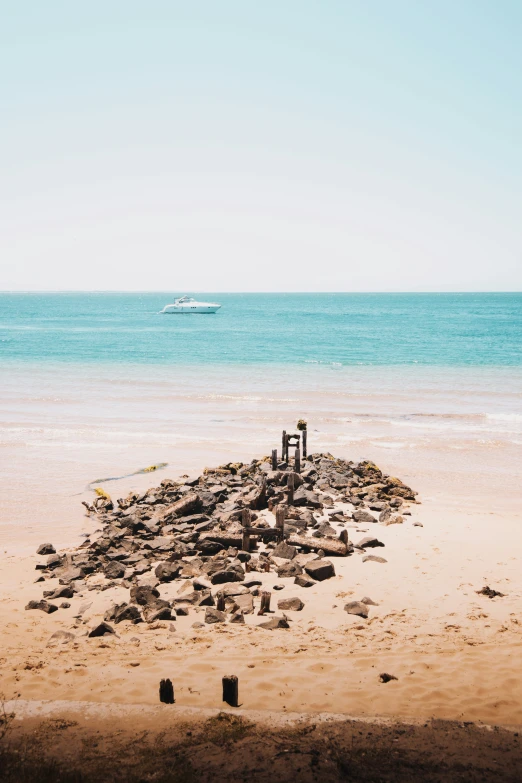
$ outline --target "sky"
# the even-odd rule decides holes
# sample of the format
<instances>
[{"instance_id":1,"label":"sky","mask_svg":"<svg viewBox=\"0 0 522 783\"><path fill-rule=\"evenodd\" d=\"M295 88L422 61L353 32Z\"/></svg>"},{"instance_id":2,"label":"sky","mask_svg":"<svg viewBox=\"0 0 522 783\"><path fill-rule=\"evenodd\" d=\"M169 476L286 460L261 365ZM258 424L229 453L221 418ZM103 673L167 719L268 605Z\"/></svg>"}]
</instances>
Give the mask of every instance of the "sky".
<instances>
[{"instance_id":1,"label":"sky","mask_svg":"<svg viewBox=\"0 0 522 783\"><path fill-rule=\"evenodd\" d=\"M102 0L76 3L65 0L0 0L0 290L307 291L429 291L522 290L522 46L522 3L516 0Z\"/></svg>"}]
</instances>

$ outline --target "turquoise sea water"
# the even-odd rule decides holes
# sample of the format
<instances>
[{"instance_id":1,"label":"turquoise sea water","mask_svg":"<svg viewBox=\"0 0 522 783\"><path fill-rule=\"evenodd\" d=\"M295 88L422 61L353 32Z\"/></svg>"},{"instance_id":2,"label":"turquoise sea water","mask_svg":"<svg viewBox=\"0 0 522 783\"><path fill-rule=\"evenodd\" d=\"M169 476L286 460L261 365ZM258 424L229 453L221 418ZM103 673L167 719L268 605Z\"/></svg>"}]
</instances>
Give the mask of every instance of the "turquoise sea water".
<instances>
[{"instance_id":1,"label":"turquoise sea water","mask_svg":"<svg viewBox=\"0 0 522 783\"><path fill-rule=\"evenodd\" d=\"M153 463L169 463L161 477L267 453L280 443L282 429L290 430L300 416L308 419L310 450L333 453L353 459L369 458L426 492L443 492L457 499L465 493L483 505L493 490L496 506L503 498L507 503L522 479L522 294L359 294L201 295L224 305L216 315L159 315L159 311L175 294L4 294L0 294L0 536L15 547L39 544L43 526L71 541L84 523L79 496L95 478L126 475ZM120 493L150 484L148 476L117 488Z\"/></svg>"},{"instance_id":2,"label":"turquoise sea water","mask_svg":"<svg viewBox=\"0 0 522 783\"><path fill-rule=\"evenodd\" d=\"M522 366L522 293L436 294L204 294L199 299L222 302L222 309L215 315L159 315L159 310L179 294L75 293L40 294L4 293L0 295L0 362L30 363L211 365L274 364L386 365L481 366Z\"/></svg>"}]
</instances>

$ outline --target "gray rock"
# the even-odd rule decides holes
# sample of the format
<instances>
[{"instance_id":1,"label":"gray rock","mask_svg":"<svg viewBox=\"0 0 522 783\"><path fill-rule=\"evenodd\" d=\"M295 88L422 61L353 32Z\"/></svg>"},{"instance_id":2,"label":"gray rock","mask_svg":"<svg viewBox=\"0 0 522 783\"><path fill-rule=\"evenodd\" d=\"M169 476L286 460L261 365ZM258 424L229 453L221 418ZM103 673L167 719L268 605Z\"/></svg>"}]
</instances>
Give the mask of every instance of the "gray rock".
<instances>
[{"instance_id":1,"label":"gray rock","mask_svg":"<svg viewBox=\"0 0 522 783\"><path fill-rule=\"evenodd\" d=\"M390 519L392 515L392 511L390 507L387 507L383 509L379 515L379 521L381 524L385 524Z\"/></svg>"},{"instance_id":2,"label":"gray rock","mask_svg":"<svg viewBox=\"0 0 522 783\"><path fill-rule=\"evenodd\" d=\"M301 599L297 597L291 598L284 598L279 600L277 605L279 610L284 610L301 611L304 607L304 603Z\"/></svg>"},{"instance_id":3,"label":"gray rock","mask_svg":"<svg viewBox=\"0 0 522 783\"><path fill-rule=\"evenodd\" d=\"M385 558L373 555L368 555L362 558L362 562L366 562L368 561L380 563L384 563L388 562Z\"/></svg>"},{"instance_id":4,"label":"gray rock","mask_svg":"<svg viewBox=\"0 0 522 783\"><path fill-rule=\"evenodd\" d=\"M102 637L102 636L111 635L116 633L114 629L106 622L102 622L93 629L88 633L89 638Z\"/></svg>"},{"instance_id":5,"label":"gray rock","mask_svg":"<svg viewBox=\"0 0 522 783\"><path fill-rule=\"evenodd\" d=\"M274 616L267 621L261 623L256 627L262 628L268 630L272 630L284 628L289 628L288 622L285 618L281 617Z\"/></svg>"},{"instance_id":6,"label":"gray rock","mask_svg":"<svg viewBox=\"0 0 522 783\"><path fill-rule=\"evenodd\" d=\"M383 673L379 674L379 681L382 683L387 683L393 680L397 680L399 679L395 676L388 673Z\"/></svg>"},{"instance_id":7,"label":"gray rock","mask_svg":"<svg viewBox=\"0 0 522 783\"><path fill-rule=\"evenodd\" d=\"M74 595L74 589L70 586L60 586L53 590L43 592L44 598L47 598L51 600L55 600L59 598L72 598Z\"/></svg>"},{"instance_id":8,"label":"gray rock","mask_svg":"<svg viewBox=\"0 0 522 783\"><path fill-rule=\"evenodd\" d=\"M45 544L40 545L37 550L37 554L40 555L49 555L57 553L53 545L49 543L45 543Z\"/></svg>"},{"instance_id":9,"label":"gray rock","mask_svg":"<svg viewBox=\"0 0 522 783\"><path fill-rule=\"evenodd\" d=\"M129 621L133 622L137 621L141 621L141 617L140 612L137 606L130 604L123 603L121 604L116 604L104 614L104 621L112 620L117 624L124 621Z\"/></svg>"},{"instance_id":10,"label":"gray rock","mask_svg":"<svg viewBox=\"0 0 522 783\"><path fill-rule=\"evenodd\" d=\"M205 623L210 624L218 623L222 623L226 621L226 617L225 613L211 607L207 607L205 614Z\"/></svg>"},{"instance_id":11,"label":"gray rock","mask_svg":"<svg viewBox=\"0 0 522 783\"><path fill-rule=\"evenodd\" d=\"M362 539L357 543L354 546L359 549L362 549L378 547L384 547L384 543L383 543L374 537L368 536Z\"/></svg>"},{"instance_id":12,"label":"gray rock","mask_svg":"<svg viewBox=\"0 0 522 783\"><path fill-rule=\"evenodd\" d=\"M303 574L296 577L293 583L304 588L310 587L317 584L316 580L311 578L308 574Z\"/></svg>"},{"instance_id":13,"label":"gray rock","mask_svg":"<svg viewBox=\"0 0 522 783\"><path fill-rule=\"evenodd\" d=\"M175 608L175 612L176 616L188 616L189 612L189 608L182 606L178 606Z\"/></svg>"},{"instance_id":14,"label":"gray rock","mask_svg":"<svg viewBox=\"0 0 522 783\"><path fill-rule=\"evenodd\" d=\"M251 593L245 593L245 594L233 596L233 600L235 604L243 614L252 614L254 611L254 604L253 597Z\"/></svg>"},{"instance_id":15,"label":"gray rock","mask_svg":"<svg viewBox=\"0 0 522 783\"><path fill-rule=\"evenodd\" d=\"M291 560L295 557L297 552L296 547L289 545L285 541L281 541L272 551L272 556L286 559Z\"/></svg>"},{"instance_id":16,"label":"gray rock","mask_svg":"<svg viewBox=\"0 0 522 783\"><path fill-rule=\"evenodd\" d=\"M317 581L323 581L335 576L335 570L332 561L321 559L311 561L305 565L305 572L310 576Z\"/></svg>"},{"instance_id":17,"label":"gray rock","mask_svg":"<svg viewBox=\"0 0 522 783\"><path fill-rule=\"evenodd\" d=\"M60 555L56 554L52 554L47 557L46 564L47 568L53 570L63 565L64 559Z\"/></svg>"},{"instance_id":18,"label":"gray rock","mask_svg":"<svg viewBox=\"0 0 522 783\"><path fill-rule=\"evenodd\" d=\"M358 524L376 523L377 519L373 515L368 512L362 510L358 510L353 512L353 518Z\"/></svg>"},{"instance_id":19,"label":"gray rock","mask_svg":"<svg viewBox=\"0 0 522 783\"><path fill-rule=\"evenodd\" d=\"M172 620L171 608L168 602L163 600L158 600L154 603L152 603L144 607L143 612L143 617L146 622L150 623L161 620Z\"/></svg>"},{"instance_id":20,"label":"gray rock","mask_svg":"<svg viewBox=\"0 0 522 783\"><path fill-rule=\"evenodd\" d=\"M233 569L226 569L219 571L215 572L211 577L211 581L213 585L218 584L223 584L229 582L240 582L244 580L244 575L239 570Z\"/></svg>"},{"instance_id":21,"label":"gray rock","mask_svg":"<svg viewBox=\"0 0 522 783\"><path fill-rule=\"evenodd\" d=\"M136 585L130 588L130 601L139 605L145 606L154 603L160 596L159 590L151 586L141 585Z\"/></svg>"},{"instance_id":22,"label":"gray rock","mask_svg":"<svg viewBox=\"0 0 522 783\"><path fill-rule=\"evenodd\" d=\"M368 597L364 597L361 599L361 603L368 605L378 606L378 604Z\"/></svg>"},{"instance_id":23,"label":"gray rock","mask_svg":"<svg viewBox=\"0 0 522 783\"><path fill-rule=\"evenodd\" d=\"M67 609L71 607L71 606L70 602L65 601L61 603L59 608L62 609Z\"/></svg>"},{"instance_id":24,"label":"gray rock","mask_svg":"<svg viewBox=\"0 0 522 783\"><path fill-rule=\"evenodd\" d=\"M277 571L277 575L279 578L294 577L302 574L302 567L296 562L291 561L278 567Z\"/></svg>"},{"instance_id":25,"label":"gray rock","mask_svg":"<svg viewBox=\"0 0 522 783\"><path fill-rule=\"evenodd\" d=\"M122 578L125 574L125 568L120 562L114 561L107 565L104 569L104 575L109 579L118 579Z\"/></svg>"},{"instance_id":26,"label":"gray rock","mask_svg":"<svg viewBox=\"0 0 522 783\"><path fill-rule=\"evenodd\" d=\"M323 504L315 492L307 490L302 486L295 490L293 506L307 506L313 508L321 508Z\"/></svg>"},{"instance_id":27,"label":"gray rock","mask_svg":"<svg viewBox=\"0 0 522 783\"><path fill-rule=\"evenodd\" d=\"M50 614L58 610L58 607L54 604L50 604L45 600L36 601L32 600L25 607L26 610L30 610L37 609L42 611L48 614Z\"/></svg>"},{"instance_id":28,"label":"gray rock","mask_svg":"<svg viewBox=\"0 0 522 783\"><path fill-rule=\"evenodd\" d=\"M156 578L160 580L160 582L168 582L172 581L177 578L181 570L182 566L179 562L166 562L158 564L155 570L155 574Z\"/></svg>"},{"instance_id":29,"label":"gray rock","mask_svg":"<svg viewBox=\"0 0 522 783\"><path fill-rule=\"evenodd\" d=\"M344 610L348 613L365 618L367 618L369 613L368 606L362 602L354 601L348 603L344 606Z\"/></svg>"},{"instance_id":30,"label":"gray rock","mask_svg":"<svg viewBox=\"0 0 522 783\"><path fill-rule=\"evenodd\" d=\"M231 613L229 620L230 623L241 624L245 624L245 620L243 614L240 612L236 612L232 614Z\"/></svg>"}]
</instances>

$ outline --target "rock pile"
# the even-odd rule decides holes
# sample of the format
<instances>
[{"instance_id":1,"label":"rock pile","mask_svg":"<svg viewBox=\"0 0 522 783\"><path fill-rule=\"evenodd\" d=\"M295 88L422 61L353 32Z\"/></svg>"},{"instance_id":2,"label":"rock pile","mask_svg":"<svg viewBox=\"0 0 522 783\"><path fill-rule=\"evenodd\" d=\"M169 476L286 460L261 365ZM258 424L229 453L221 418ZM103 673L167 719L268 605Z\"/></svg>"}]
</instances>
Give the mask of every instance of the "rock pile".
<instances>
[{"instance_id":1,"label":"rock pile","mask_svg":"<svg viewBox=\"0 0 522 783\"><path fill-rule=\"evenodd\" d=\"M129 589L128 601L113 605L90 634L95 636L113 632L110 623L170 620L202 607L205 623L244 622L244 615L254 613L262 582L254 574L273 571L280 578L292 578L297 587L307 588L336 575L332 557L348 557L355 549L348 539L347 524L401 523L400 511L405 501L414 502L416 493L398 479L384 474L373 462L352 463L326 454L312 454L303 461L302 470L297 474L288 463L278 463L276 471L268 458L247 463L229 463L177 481L164 479L159 486L114 502L106 495L97 497L86 509L101 525L98 537L89 538L73 553L57 554L51 544L43 544L37 552L47 559L36 566L40 581L58 577L59 587L42 593L45 600L31 601L26 608L54 612L58 607L49 601L71 597L86 590L105 590L117 586ZM298 596L278 601L279 610L300 611L305 604ZM250 551L242 550L244 509L249 509ZM283 614L260 624L267 629L288 627L288 618ZM366 537L354 545L362 550L384 545L374 537ZM160 591L174 581L179 589L171 601L161 597ZM275 510L284 508L284 526L275 528ZM385 559L370 555L363 559L386 563Z\"/></svg>"}]
</instances>

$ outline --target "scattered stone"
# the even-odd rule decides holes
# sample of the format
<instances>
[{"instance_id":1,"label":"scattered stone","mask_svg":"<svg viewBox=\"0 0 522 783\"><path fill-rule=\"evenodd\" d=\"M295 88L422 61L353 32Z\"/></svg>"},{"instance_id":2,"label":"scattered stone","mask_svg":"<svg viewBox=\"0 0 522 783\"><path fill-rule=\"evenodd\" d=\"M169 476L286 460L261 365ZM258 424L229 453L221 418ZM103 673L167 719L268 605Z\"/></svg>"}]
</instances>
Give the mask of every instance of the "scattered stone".
<instances>
[{"instance_id":1,"label":"scattered stone","mask_svg":"<svg viewBox=\"0 0 522 783\"><path fill-rule=\"evenodd\" d=\"M347 603L344 607L344 609L347 613L355 615L360 617L367 618L369 613L368 607L365 603L357 601Z\"/></svg>"},{"instance_id":2,"label":"scattered stone","mask_svg":"<svg viewBox=\"0 0 522 783\"><path fill-rule=\"evenodd\" d=\"M241 624L245 624L245 620L242 612L236 612L232 614L231 613L229 620L230 623Z\"/></svg>"},{"instance_id":3,"label":"scattered stone","mask_svg":"<svg viewBox=\"0 0 522 783\"><path fill-rule=\"evenodd\" d=\"M210 624L226 622L226 617L225 613L218 610L214 608L208 607L205 612L205 623Z\"/></svg>"},{"instance_id":4,"label":"scattered stone","mask_svg":"<svg viewBox=\"0 0 522 783\"><path fill-rule=\"evenodd\" d=\"M144 606L155 602L159 598L160 594L156 588L146 585L133 585L130 590L130 599L131 603L135 603Z\"/></svg>"},{"instance_id":5,"label":"scattered stone","mask_svg":"<svg viewBox=\"0 0 522 783\"><path fill-rule=\"evenodd\" d=\"M358 524L376 523L377 519L370 513L363 510L358 510L353 512L353 518Z\"/></svg>"},{"instance_id":6,"label":"scattered stone","mask_svg":"<svg viewBox=\"0 0 522 783\"><path fill-rule=\"evenodd\" d=\"M69 602L65 601L60 604L60 608L62 609L66 609L71 607L71 605Z\"/></svg>"},{"instance_id":7,"label":"scattered stone","mask_svg":"<svg viewBox=\"0 0 522 783\"><path fill-rule=\"evenodd\" d=\"M477 594L486 596L491 599L495 597L504 597L506 595L493 589L488 586L484 586L481 590L477 591L476 590Z\"/></svg>"},{"instance_id":8,"label":"scattered stone","mask_svg":"<svg viewBox=\"0 0 522 783\"><path fill-rule=\"evenodd\" d=\"M285 585L281 584L277 584L273 586L273 589L277 591L283 590L285 587Z\"/></svg>"},{"instance_id":9,"label":"scattered stone","mask_svg":"<svg viewBox=\"0 0 522 783\"><path fill-rule=\"evenodd\" d=\"M281 617L274 616L267 621L260 623L257 627L269 630L273 630L283 628L289 628L289 623L285 618Z\"/></svg>"},{"instance_id":10,"label":"scattered stone","mask_svg":"<svg viewBox=\"0 0 522 783\"><path fill-rule=\"evenodd\" d=\"M385 563L389 562L384 558L379 556L372 555L368 555L362 558L362 562L366 562L368 561L380 563Z\"/></svg>"},{"instance_id":11,"label":"scattered stone","mask_svg":"<svg viewBox=\"0 0 522 783\"><path fill-rule=\"evenodd\" d=\"M42 611L48 614L50 614L58 610L58 608L55 604L51 604L44 600L39 601L31 600L25 607L26 610L30 610L37 609Z\"/></svg>"},{"instance_id":12,"label":"scattered stone","mask_svg":"<svg viewBox=\"0 0 522 783\"><path fill-rule=\"evenodd\" d=\"M355 546L356 548L361 549L379 547L384 547L385 545L381 541L374 537L368 536L360 540Z\"/></svg>"},{"instance_id":13,"label":"scattered stone","mask_svg":"<svg viewBox=\"0 0 522 783\"><path fill-rule=\"evenodd\" d=\"M175 614L178 616L188 616L189 612L188 607L178 606L175 610Z\"/></svg>"},{"instance_id":14,"label":"scattered stone","mask_svg":"<svg viewBox=\"0 0 522 783\"><path fill-rule=\"evenodd\" d=\"M317 584L317 581L306 574L303 574L296 577L293 583L303 588L307 588Z\"/></svg>"},{"instance_id":15,"label":"scattered stone","mask_svg":"<svg viewBox=\"0 0 522 783\"><path fill-rule=\"evenodd\" d=\"M114 561L107 565L104 569L104 573L107 579L119 579L124 577L125 573L125 568L120 562Z\"/></svg>"},{"instance_id":16,"label":"scattered stone","mask_svg":"<svg viewBox=\"0 0 522 783\"><path fill-rule=\"evenodd\" d=\"M293 598L286 598L279 600L277 605L279 610L284 610L301 611L304 607L304 603L298 596Z\"/></svg>"},{"instance_id":17,"label":"scattered stone","mask_svg":"<svg viewBox=\"0 0 522 783\"><path fill-rule=\"evenodd\" d=\"M294 561L289 562L281 565L277 568L277 576L280 578L294 577L302 573L302 567L298 563Z\"/></svg>"},{"instance_id":18,"label":"scattered stone","mask_svg":"<svg viewBox=\"0 0 522 783\"><path fill-rule=\"evenodd\" d=\"M272 552L272 556L281 558L291 560L296 556L297 552L297 548L288 544L284 541L282 541L276 546Z\"/></svg>"},{"instance_id":19,"label":"scattered stone","mask_svg":"<svg viewBox=\"0 0 522 783\"><path fill-rule=\"evenodd\" d=\"M379 681L382 683L387 683L393 680L397 680L399 679L395 676L388 673L383 673L379 674Z\"/></svg>"},{"instance_id":20,"label":"scattered stone","mask_svg":"<svg viewBox=\"0 0 522 783\"><path fill-rule=\"evenodd\" d=\"M415 521L417 522L413 522L413 526L419 527L423 527L423 524L421 522Z\"/></svg>"},{"instance_id":21,"label":"scattered stone","mask_svg":"<svg viewBox=\"0 0 522 783\"><path fill-rule=\"evenodd\" d=\"M177 578L181 570L181 565L178 563L173 563L165 562L158 565L155 570L155 575L157 579L161 582L168 582L172 581Z\"/></svg>"},{"instance_id":22,"label":"scattered stone","mask_svg":"<svg viewBox=\"0 0 522 783\"><path fill-rule=\"evenodd\" d=\"M368 605L377 606L378 606L378 604L368 597L364 597L361 599L361 603Z\"/></svg>"},{"instance_id":23,"label":"scattered stone","mask_svg":"<svg viewBox=\"0 0 522 783\"><path fill-rule=\"evenodd\" d=\"M311 577L317 581L323 581L335 576L335 570L331 560L318 559L309 562L305 566L305 572Z\"/></svg>"},{"instance_id":24,"label":"scattered stone","mask_svg":"<svg viewBox=\"0 0 522 783\"><path fill-rule=\"evenodd\" d=\"M102 622L93 629L92 629L88 635L90 639L91 638L100 637L108 635L116 634L115 630L106 622Z\"/></svg>"},{"instance_id":25,"label":"scattered stone","mask_svg":"<svg viewBox=\"0 0 522 783\"><path fill-rule=\"evenodd\" d=\"M40 555L48 555L55 554L56 550L53 545L49 543L45 543L45 544L40 545L37 550L37 554Z\"/></svg>"}]
</instances>

